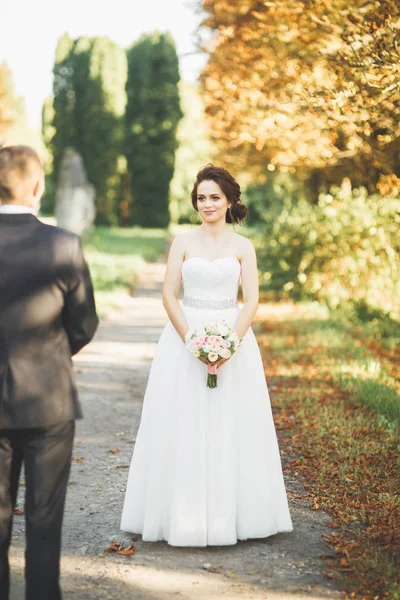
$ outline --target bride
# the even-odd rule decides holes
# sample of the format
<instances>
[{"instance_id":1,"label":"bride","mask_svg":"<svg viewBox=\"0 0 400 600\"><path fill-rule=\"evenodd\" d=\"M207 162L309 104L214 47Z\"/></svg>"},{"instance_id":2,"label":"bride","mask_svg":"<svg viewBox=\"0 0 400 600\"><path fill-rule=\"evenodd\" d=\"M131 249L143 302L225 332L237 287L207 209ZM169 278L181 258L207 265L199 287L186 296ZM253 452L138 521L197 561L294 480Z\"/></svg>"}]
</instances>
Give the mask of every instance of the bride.
<instances>
[{"instance_id":1,"label":"bride","mask_svg":"<svg viewBox=\"0 0 400 600\"><path fill-rule=\"evenodd\" d=\"M252 242L228 228L227 223L240 223L248 212L240 197L240 186L226 170L208 164L198 173L191 196L193 206L203 223L192 231L177 237L171 245L163 289L164 305L170 319L160 338L150 372L139 430L130 468L121 524L123 530L141 534L144 541L166 540L172 546L232 545L239 540L265 537L293 529L286 495L277 440L261 356L251 326L258 305L258 278L255 252ZM235 328L242 342L234 357L218 360L218 387L211 389L206 386L207 368L199 358L195 358L184 346L188 329L223 320ZM243 306L238 308L237 295L240 279L243 293ZM183 303L177 301L182 281L184 290Z\"/></svg>"}]
</instances>

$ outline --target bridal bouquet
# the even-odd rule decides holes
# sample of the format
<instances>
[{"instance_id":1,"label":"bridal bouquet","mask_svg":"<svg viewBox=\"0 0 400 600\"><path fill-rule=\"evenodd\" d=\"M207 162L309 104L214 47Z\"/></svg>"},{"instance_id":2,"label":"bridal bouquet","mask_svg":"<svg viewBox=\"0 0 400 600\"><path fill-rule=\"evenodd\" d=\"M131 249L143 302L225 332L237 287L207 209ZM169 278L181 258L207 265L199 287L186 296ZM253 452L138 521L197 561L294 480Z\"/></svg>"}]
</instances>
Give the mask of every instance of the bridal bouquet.
<instances>
[{"instance_id":1,"label":"bridal bouquet","mask_svg":"<svg viewBox=\"0 0 400 600\"><path fill-rule=\"evenodd\" d=\"M207 380L207 387L212 388L217 387L217 368L214 363L220 358L227 359L231 357L236 351L240 343L238 335L236 331L224 321L207 324L203 328L189 330L185 339L187 349L196 357L206 360L208 373Z\"/></svg>"}]
</instances>

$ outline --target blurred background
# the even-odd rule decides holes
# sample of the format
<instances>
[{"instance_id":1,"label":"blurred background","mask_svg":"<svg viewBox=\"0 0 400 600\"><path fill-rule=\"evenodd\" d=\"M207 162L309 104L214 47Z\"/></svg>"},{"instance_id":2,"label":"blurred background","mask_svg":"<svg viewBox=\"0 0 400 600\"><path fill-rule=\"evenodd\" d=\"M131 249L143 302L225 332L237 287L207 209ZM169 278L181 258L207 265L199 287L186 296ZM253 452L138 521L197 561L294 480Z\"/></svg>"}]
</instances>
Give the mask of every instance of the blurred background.
<instances>
[{"instance_id":1,"label":"blurred background","mask_svg":"<svg viewBox=\"0 0 400 600\"><path fill-rule=\"evenodd\" d=\"M47 0L13 0L0 9L0 144L21 143L33 145L44 159L47 185L40 217L81 234L92 273L100 315L129 304L143 266L165 256L171 237L198 224L188 197L197 171L209 161L228 168L240 183L250 212L245 226L234 230L252 239L257 248L262 303L255 326L273 396L274 417L287 460L286 469L307 476L312 509L328 508L336 531L325 539L334 554L327 554L327 577L340 580L351 597L399 600L399 546L400 300L400 6L397 0L176 0L143 2L71 0L65 5Z\"/></svg>"},{"instance_id":2,"label":"blurred background","mask_svg":"<svg viewBox=\"0 0 400 600\"><path fill-rule=\"evenodd\" d=\"M2 8L0 47L0 143L26 143L37 147L46 165L46 193L42 202L42 216L57 216L58 223L67 227L73 203L95 203L80 233L102 252L113 243L125 252L135 226L142 239L148 239L148 258L161 247L153 241L195 221L188 195L198 168L211 161L228 168L238 178L250 211L244 234L252 237L258 248L261 287L267 299L313 300L323 304L329 310L343 310L349 318L375 324L381 336L391 338L399 323L400 122L399 55L398 49L400 9L395 0L370 3L358 0L349 8L344 0L333 3L242 0L174 0L136 5L114 0L112 10L94 2L73 0L65 8L45 0L30 3L19 0ZM107 286L124 279L121 273L102 283Z\"/></svg>"}]
</instances>

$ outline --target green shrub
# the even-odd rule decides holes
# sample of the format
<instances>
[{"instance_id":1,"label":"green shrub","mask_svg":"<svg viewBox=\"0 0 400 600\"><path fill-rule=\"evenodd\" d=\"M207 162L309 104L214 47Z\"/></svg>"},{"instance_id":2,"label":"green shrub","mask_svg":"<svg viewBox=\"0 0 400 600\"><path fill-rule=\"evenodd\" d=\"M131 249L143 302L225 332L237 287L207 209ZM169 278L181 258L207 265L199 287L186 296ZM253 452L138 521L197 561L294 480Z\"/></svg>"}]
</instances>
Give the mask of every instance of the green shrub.
<instances>
[{"instance_id":1,"label":"green shrub","mask_svg":"<svg viewBox=\"0 0 400 600\"><path fill-rule=\"evenodd\" d=\"M316 299L324 302L331 308L336 308L344 303L352 303L359 309L361 319L366 305L369 311L376 309L380 319L383 314L388 318L398 320L400 316L398 299L400 292L400 239L398 232L400 221L400 198L385 198L378 195L369 196L363 188L351 191L344 188L336 188L329 194L321 194L317 205L312 205L304 200L295 201L291 199L285 200L281 206L272 205L267 213L263 214L264 228L257 240L260 267L262 271L261 285L264 289L274 291L278 297L290 297L296 299Z\"/></svg>"}]
</instances>

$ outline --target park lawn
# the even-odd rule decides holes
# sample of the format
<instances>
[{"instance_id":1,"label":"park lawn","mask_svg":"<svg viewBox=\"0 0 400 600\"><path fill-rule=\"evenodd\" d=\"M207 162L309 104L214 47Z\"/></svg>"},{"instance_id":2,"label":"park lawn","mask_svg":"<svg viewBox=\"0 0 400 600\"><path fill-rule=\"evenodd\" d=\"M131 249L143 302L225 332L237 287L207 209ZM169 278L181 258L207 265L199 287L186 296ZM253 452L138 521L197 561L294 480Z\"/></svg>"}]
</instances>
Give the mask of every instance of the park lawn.
<instances>
[{"instance_id":1,"label":"park lawn","mask_svg":"<svg viewBox=\"0 0 400 600\"><path fill-rule=\"evenodd\" d=\"M84 251L90 268L96 295L96 302L99 314L103 317L110 309L122 307L135 287L138 272L146 262L153 262L166 250L168 235L167 230L157 229L143 229L138 227L130 228L114 228L96 227L84 240Z\"/></svg>"},{"instance_id":2,"label":"park lawn","mask_svg":"<svg viewBox=\"0 0 400 600\"><path fill-rule=\"evenodd\" d=\"M306 487L310 505L314 510L325 509L333 516L330 523L334 531L324 539L332 551L326 555L326 576L340 582L349 597L399 600L400 596L400 482L400 381L398 369L399 357L395 349L389 351L374 340L368 339L364 331L331 317L319 304L283 304L261 305L257 324L258 337L270 386L276 426L282 433L282 444L290 458L287 468L293 473L300 472L306 477Z\"/></svg>"}]
</instances>

